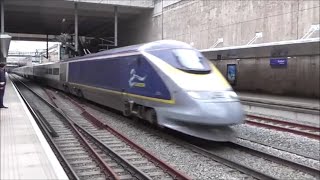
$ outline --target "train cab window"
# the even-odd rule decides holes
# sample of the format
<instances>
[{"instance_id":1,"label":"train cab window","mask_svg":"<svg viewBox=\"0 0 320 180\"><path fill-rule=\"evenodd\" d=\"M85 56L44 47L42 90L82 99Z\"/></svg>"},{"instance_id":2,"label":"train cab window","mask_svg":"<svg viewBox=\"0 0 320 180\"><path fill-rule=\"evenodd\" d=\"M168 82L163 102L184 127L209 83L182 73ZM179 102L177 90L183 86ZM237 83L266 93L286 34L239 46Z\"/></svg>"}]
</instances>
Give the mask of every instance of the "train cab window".
<instances>
[{"instance_id":1,"label":"train cab window","mask_svg":"<svg viewBox=\"0 0 320 180\"><path fill-rule=\"evenodd\" d=\"M205 57L203 57L201 53L192 49L170 49L166 50L161 50L151 51L147 52L157 57L171 65L176 68L190 73L199 74L207 74L211 72L211 68L208 61Z\"/></svg>"},{"instance_id":2,"label":"train cab window","mask_svg":"<svg viewBox=\"0 0 320 180\"><path fill-rule=\"evenodd\" d=\"M204 63L203 62L200 57L199 58L197 54L195 51L186 49L175 49L177 50L173 50L173 52L177 59L180 64L186 68L198 70L202 70L205 69Z\"/></svg>"},{"instance_id":3,"label":"train cab window","mask_svg":"<svg viewBox=\"0 0 320 180\"><path fill-rule=\"evenodd\" d=\"M53 68L53 75L59 75L59 68Z\"/></svg>"}]
</instances>

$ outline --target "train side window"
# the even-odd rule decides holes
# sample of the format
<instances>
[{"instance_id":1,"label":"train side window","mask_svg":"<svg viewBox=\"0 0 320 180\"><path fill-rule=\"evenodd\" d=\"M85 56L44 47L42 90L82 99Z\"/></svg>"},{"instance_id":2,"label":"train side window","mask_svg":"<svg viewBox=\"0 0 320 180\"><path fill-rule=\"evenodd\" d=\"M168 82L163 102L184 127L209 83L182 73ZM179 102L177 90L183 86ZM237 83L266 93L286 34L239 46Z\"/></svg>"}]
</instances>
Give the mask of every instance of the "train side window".
<instances>
[{"instance_id":1,"label":"train side window","mask_svg":"<svg viewBox=\"0 0 320 180\"><path fill-rule=\"evenodd\" d=\"M53 71L53 75L59 75L59 68L54 68Z\"/></svg>"},{"instance_id":2,"label":"train side window","mask_svg":"<svg viewBox=\"0 0 320 180\"><path fill-rule=\"evenodd\" d=\"M48 70L48 74L52 74L52 68L49 68Z\"/></svg>"}]
</instances>

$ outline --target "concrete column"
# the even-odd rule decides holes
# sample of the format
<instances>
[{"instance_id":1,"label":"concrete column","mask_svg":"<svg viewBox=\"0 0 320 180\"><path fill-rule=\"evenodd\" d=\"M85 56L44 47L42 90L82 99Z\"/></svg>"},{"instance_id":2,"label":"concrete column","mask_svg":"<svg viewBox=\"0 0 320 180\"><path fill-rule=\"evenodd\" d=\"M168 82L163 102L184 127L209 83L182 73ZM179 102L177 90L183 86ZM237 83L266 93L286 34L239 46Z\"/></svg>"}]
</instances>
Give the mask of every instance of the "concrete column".
<instances>
[{"instance_id":1,"label":"concrete column","mask_svg":"<svg viewBox=\"0 0 320 180\"><path fill-rule=\"evenodd\" d=\"M117 46L118 46L118 8L116 5L114 8L114 45Z\"/></svg>"},{"instance_id":2,"label":"concrete column","mask_svg":"<svg viewBox=\"0 0 320 180\"><path fill-rule=\"evenodd\" d=\"M49 49L49 43L48 45L49 37L47 33L46 39L47 37L46 42L46 57L49 61L49 51L48 53Z\"/></svg>"},{"instance_id":3,"label":"concrete column","mask_svg":"<svg viewBox=\"0 0 320 180\"><path fill-rule=\"evenodd\" d=\"M74 38L75 44L75 50L78 54L78 6L77 2L75 2L74 6L75 10L74 8L75 22L75 40Z\"/></svg>"},{"instance_id":4,"label":"concrete column","mask_svg":"<svg viewBox=\"0 0 320 180\"><path fill-rule=\"evenodd\" d=\"M4 0L0 0L1 11L0 9L1 13L1 33L4 34Z\"/></svg>"},{"instance_id":5,"label":"concrete column","mask_svg":"<svg viewBox=\"0 0 320 180\"><path fill-rule=\"evenodd\" d=\"M163 6L163 0L161 2L161 38L163 41L164 37L164 31L163 33L164 30L164 26L163 28L164 23L164 19Z\"/></svg>"}]
</instances>

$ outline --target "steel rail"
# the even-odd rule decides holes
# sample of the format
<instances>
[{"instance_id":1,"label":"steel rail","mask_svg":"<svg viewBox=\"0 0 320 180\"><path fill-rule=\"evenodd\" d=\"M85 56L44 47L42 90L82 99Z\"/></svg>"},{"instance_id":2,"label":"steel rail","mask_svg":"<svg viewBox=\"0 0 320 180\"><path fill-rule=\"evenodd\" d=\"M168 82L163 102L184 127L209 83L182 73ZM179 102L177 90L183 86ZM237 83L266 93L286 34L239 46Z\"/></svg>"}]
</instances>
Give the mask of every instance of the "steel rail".
<instances>
[{"instance_id":1,"label":"steel rail","mask_svg":"<svg viewBox=\"0 0 320 180\"><path fill-rule=\"evenodd\" d=\"M259 116L253 115L245 115L250 118L254 118L268 121L276 123L285 125L289 125L305 129L313 131L317 131L318 132L320 131L320 127L315 127L303 124L296 123L292 122L285 121L271 118Z\"/></svg>"},{"instance_id":2,"label":"steel rail","mask_svg":"<svg viewBox=\"0 0 320 180\"><path fill-rule=\"evenodd\" d=\"M102 168L104 171L104 173L108 179L113 179L117 180L121 179L119 177L112 169L94 149L87 139L82 134L77 128L77 127L81 127L79 125L69 118L63 110L59 108L55 102L54 97L51 92L50 92L45 89L45 92L49 98L51 102L55 107L56 110L58 110L58 112L66 121L71 127L78 137L80 137L79 140L81 140L84 145L84 147L90 151L90 153L97 162L101 169Z\"/></svg>"},{"instance_id":3,"label":"steel rail","mask_svg":"<svg viewBox=\"0 0 320 180\"><path fill-rule=\"evenodd\" d=\"M188 145L183 145L181 146L185 146L195 152L203 155L214 160L223 164L229 167L237 170L248 175L250 175L255 178L262 180L277 180L276 178L268 175L264 173L246 166L242 165L242 164L231 161L223 157L221 157L215 154L208 150L192 144L188 143L186 144Z\"/></svg>"},{"instance_id":4,"label":"steel rail","mask_svg":"<svg viewBox=\"0 0 320 180\"><path fill-rule=\"evenodd\" d=\"M76 126L85 134L97 144L97 146L102 147L101 150L105 151L109 156L110 156L119 164L124 168L128 170L132 176L138 179L143 180L143 179L148 180L152 180L152 178L132 165L126 160L123 158L117 153L108 147L102 142L94 137L94 135L93 135L77 124L74 125Z\"/></svg>"},{"instance_id":5,"label":"steel rail","mask_svg":"<svg viewBox=\"0 0 320 180\"><path fill-rule=\"evenodd\" d=\"M130 164L127 160L123 159L120 155L108 147L99 140L95 138L92 134L87 131L78 124L72 120L70 119L71 126L73 126L76 130L77 128L81 130L81 132L77 130L80 134L81 136L82 132L81 134L82 131L85 135L90 137L91 141L92 141L100 147L102 147L101 150L104 151L114 160L120 165L128 170L132 176L142 180L151 180L151 177L150 177L143 172L138 169L134 166ZM55 102L55 97L51 92L46 89L45 90L45 91L52 102L58 107ZM66 117L67 115L67 113L63 110L59 108L63 113ZM86 143L89 143L87 140ZM101 159L103 162L103 163L105 162ZM110 170L112 170L111 168L110 166ZM85 137L83 136L82 136L83 138Z\"/></svg>"},{"instance_id":6,"label":"steel rail","mask_svg":"<svg viewBox=\"0 0 320 180\"><path fill-rule=\"evenodd\" d=\"M241 151L247 152L251 154L271 161L276 163L290 167L294 169L303 171L306 173L310 174L318 179L320 179L320 170L315 168L310 167L300 164L296 162L291 161L278 157L274 156L264 152L258 151L253 149L239 144L234 142L228 142L224 144L232 148L237 149Z\"/></svg>"},{"instance_id":7,"label":"steel rail","mask_svg":"<svg viewBox=\"0 0 320 180\"><path fill-rule=\"evenodd\" d=\"M51 129L48 129L45 127L43 122L41 122L41 119L38 119L39 117L35 110L28 102L22 93L19 89L17 85L14 81L11 81L16 88L19 94L23 100L27 107L30 112L35 119L37 121L40 128L40 129L47 140L49 144L60 163L64 170L65 170L67 175L69 179L74 180L80 180L80 179L74 171L71 166L66 159L63 154L59 149L53 139L52 136L54 137L55 134L49 131ZM11 76L8 77L12 77L18 81L15 77ZM13 79L11 78L10 78L11 80ZM53 129L51 126L50 127Z\"/></svg>"},{"instance_id":8,"label":"steel rail","mask_svg":"<svg viewBox=\"0 0 320 180\"><path fill-rule=\"evenodd\" d=\"M231 147L247 152L256 156L262 157L265 159L284 165L291 167L297 170L301 170L318 178L319 178L319 175L320 171L317 169L310 167L305 166L301 164L287 160L282 158L276 157L266 153L254 150L250 148L242 146L239 144L229 142L227 146ZM257 170L255 170L245 167L241 167L237 165L235 165L235 163L228 160L222 158L212 153L211 152L197 146L191 148L200 148L196 150L198 150L203 151L200 153L204 153L207 155L212 156L220 162L225 162L222 164L225 164L233 167L238 166L235 168L247 174L249 170L251 176L261 179L275 179L275 178L264 174L259 172L252 172ZM98 120L89 113L77 102L73 99L67 96L63 95L66 99L67 98L74 104L82 111L82 115L89 119L91 119L93 123L100 127L104 124L102 122ZM312 127L309 129L317 129L313 127ZM252 116L250 117L254 117L256 116ZM109 127L105 125L107 128ZM190 145L193 146L195 145Z\"/></svg>"},{"instance_id":9,"label":"steel rail","mask_svg":"<svg viewBox=\"0 0 320 180\"><path fill-rule=\"evenodd\" d=\"M15 78L18 81L27 89L31 92L42 101L46 104L52 109L54 110L54 112L62 118L66 120L66 124L67 122L71 127L73 131L78 137L80 141L90 152L94 157L95 160L100 167L100 168L104 170L103 172L106 176L107 177L114 179L118 180L119 179L118 175L114 172L112 170L103 160L95 151L93 147L89 144L79 131L74 127L74 124L72 124L72 120L69 119L61 110L62 109L57 108L55 104L54 105L46 100L37 93L35 92L23 82Z\"/></svg>"},{"instance_id":10,"label":"steel rail","mask_svg":"<svg viewBox=\"0 0 320 180\"><path fill-rule=\"evenodd\" d=\"M71 120L63 114L60 114L65 117L65 118L68 122L72 128L72 130L76 132L76 133L80 139L85 145L86 149L88 149L90 152L98 162L99 166L104 170L104 173L108 179L113 179L118 180L120 179L118 175L114 172L110 166L104 162L103 158L97 153L89 142L79 131L76 127L76 125L74 122L70 122Z\"/></svg>"},{"instance_id":11,"label":"steel rail","mask_svg":"<svg viewBox=\"0 0 320 180\"><path fill-rule=\"evenodd\" d=\"M269 102L259 102L255 101L241 100L241 97L240 99L241 103L245 104L243 105L248 105L262 107L274 109L289 111L300 113L306 113L314 115L319 115L320 112L319 109L313 108L302 107L298 107L287 104L288 105L283 105L275 103Z\"/></svg>"},{"instance_id":12,"label":"steel rail","mask_svg":"<svg viewBox=\"0 0 320 180\"><path fill-rule=\"evenodd\" d=\"M130 173L130 175L138 179L145 180L151 180L152 178L132 165L126 160L123 158L117 153L108 147L99 140L95 138L92 134L87 131L71 119L70 120L71 126L73 126L76 130L77 128L81 129L81 132L77 130L77 132L81 133L82 132L87 136L89 136L91 140L92 141L99 146L101 150L106 152L109 156ZM45 91L50 99L52 103L53 103L58 107L56 103L55 102L55 97L51 92L46 89L45 90ZM63 109L57 108L60 109L62 113L66 116L67 116L67 114ZM105 162L101 159L100 163L104 163ZM88 144L90 142L86 141L86 144ZM112 170L112 169L110 166L110 170ZM85 138L84 136L81 137Z\"/></svg>"},{"instance_id":13,"label":"steel rail","mask_svg":"<svg viewBox=\"0 0 320 180\"><path fill-rule=\"evenodd\" d=\"M304 136L315 139L320 140L320 134L316 134L312 133L289 128L270 124L262 122L253 121L253 120L246 119L246 123L252 125L273 129L280 131L289 132L295 134ZM308 129L314 131L320 132L320 129L318 129L315 127L293 123L289 122L290 123L285 123L287 122L283 121L272 119L256 116L248 116L247 114L247 118L248 117L259 119L266 121L270 121L271 122L289 126L294 126L298 128L303 128Z\"/></svg>"},{"instance_id":14,"label":"steel rail","mask_svg":"<svg viewBox=\"0 0 320 180\"><path fill-rule=\"evenodd\" d=\"M190 179L190 178L178 171L163 161L157 158L157 157L140 146L132 141L124 135L108 125L102 122L95 117L91 114L77 102L73 99L66 95L62 94L65 98L69 99L72 103L82 111L81 115L85 118L90 121L99 128L105 129L126 143L132 148L139 152L140 154L144 155L147 159L155 164L169 174L175 179L184 180Z\"/></svg>"}]
</instances>

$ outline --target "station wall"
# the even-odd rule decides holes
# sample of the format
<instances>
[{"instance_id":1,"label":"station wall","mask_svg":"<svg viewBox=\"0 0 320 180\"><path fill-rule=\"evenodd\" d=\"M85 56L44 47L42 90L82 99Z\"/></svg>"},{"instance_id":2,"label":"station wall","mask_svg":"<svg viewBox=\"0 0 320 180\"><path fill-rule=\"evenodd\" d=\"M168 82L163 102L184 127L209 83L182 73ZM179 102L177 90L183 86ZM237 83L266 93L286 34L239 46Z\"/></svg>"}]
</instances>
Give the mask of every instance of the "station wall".
<instances>
[{"instance_id":1,"label":"station wall","mask_svg":"<svg viewBox=\"0 0 320 180\"><path fill-rule=\"evenodd\" d=\"M309 30L312 24L319 24L320 2L315 0L284 0L280 1L276 0L254 0L234 1L224 0L220 1L202 0L194 1L182 0L163 8L163 15L154 18L154 27L162 28L158 24L158 19L163 17L163 33L164 39L174 39L183 41L189 43L193 42L195 47L199 49L205 49L211 46L220 38L224 39L222 46L231 46L244 45L254 38L256 32L262 32L264 36L254 43L260 43L299 39Z\"/></svg>"},{"instance_id":2,"label":"station wall","mask_svg":"<svg viewBox=\"0 0 320 180\"><path fill-rule=\"evenodd\" d=\"M199 49L206 49L213 45L219 38L223 38L224 42L217 47L222 47L244 45L254 38L256 32L262 32L263 36L254 43L261 43L300 39L310 28L311 24L319 24L320 18L320 2L316 0L245 0L237 0L233 1L227 0L221 0L217 1L213 0L154 0L154 11L148 15L141 16L129 23L131 28L136 30L133 36L127 36L127 43L132 44L138 44L142 38L144 42L162 39L171 39L180 40L189 43L193 42L194 46Z\"/></svg>"},{"instance_id":3,"label":"station wall","mask_svg":"<svg viewBox=\"0 0 320 180\"><path fill-rule=\"evenodd\" d=\"M226 78L227 74L227 64L236 64L237 68L237 75L236 84L232 87L238 91L252 91L257 92L277 94L284 95L291 95L305 97L313 97L320 98L320 86L319 82L320 76L320 56L319 55L315 56L309 56L293 57L288 59L288 63L286 67L274 67L270 66L269 58L246 59L236 60L224 60L212 61Z\"/></svg>"}]
</instances>

